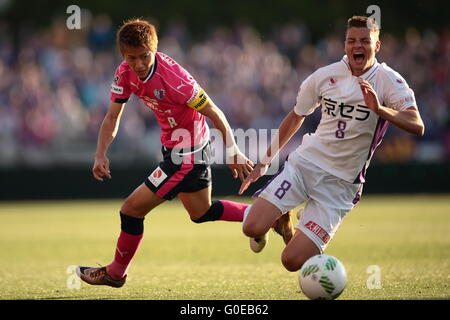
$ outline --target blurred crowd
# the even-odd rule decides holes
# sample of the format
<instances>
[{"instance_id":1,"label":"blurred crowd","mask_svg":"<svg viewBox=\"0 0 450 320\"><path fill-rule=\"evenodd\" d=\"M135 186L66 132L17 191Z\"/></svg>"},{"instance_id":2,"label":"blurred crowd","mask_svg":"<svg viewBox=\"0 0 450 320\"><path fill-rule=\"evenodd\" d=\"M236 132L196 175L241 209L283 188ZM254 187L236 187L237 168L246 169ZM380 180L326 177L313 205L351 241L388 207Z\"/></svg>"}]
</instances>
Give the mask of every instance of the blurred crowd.
<instances>
[{"instance_id":1,"label":"blurred crowd","mask_svg":"<svg viewBox=\"0 0 450 320\"><path fill-rule=\"evenodd\" d=\"M120 63L121 57L115 45L115 32L117 28L106 15L93 17L79 30L67 30L64 19L43 30L22 30L20 46L15 46L7 27L0 22L0 166L23 165L44 166L48 165L91 164L96 146L97 134L109 103L110 86L116 66ZM174 21L159 32L159 50L169 55L189 71L226 115L233 128L259 128L263 129L277 128L282 119L293 108L300 83L317 68L342 59L344 34L331 34L319 41L311 42L311 30L300 22L277 26L270 34L261 34L249 25L241 24L226 28L219 27L205 31L205 35L192 35L186 25L180 21ZM391 126L380 149L376 154L374 162L443 161L450 159L450 33L437 34L431 30L420 32L410 27L401 39L382 31L382 48L377 58L401 73L414 91L426 128L425 137L417 138ZM154 161L159 155L159 128L151 111L135 97L127 104L118 136L111 148L110 156L121 164ZM284 152L294 149L298 143L302 133L313 131L320 117L320 109L306 120L299 134Z\"/></svg>"}]
</instances>

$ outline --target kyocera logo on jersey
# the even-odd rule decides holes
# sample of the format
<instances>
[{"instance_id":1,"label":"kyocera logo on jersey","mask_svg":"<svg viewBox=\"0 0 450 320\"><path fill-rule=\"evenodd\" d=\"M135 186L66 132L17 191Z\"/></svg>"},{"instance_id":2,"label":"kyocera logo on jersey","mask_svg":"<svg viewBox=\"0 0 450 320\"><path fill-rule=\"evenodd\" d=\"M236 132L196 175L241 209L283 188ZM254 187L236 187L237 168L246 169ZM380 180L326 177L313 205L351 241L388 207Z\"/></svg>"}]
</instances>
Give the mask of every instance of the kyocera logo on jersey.
<instances>
[{"instance_id":1,"label":"kyocera logo on jersey","mask_svg":"<svg viewBox=\"0 0 450 320\"><path fill-rule=\"evenodd\" d=\"M156 187L157 187L168 177L160 167L157 167L148 178L151 183Z\"/></svg>"},{"instance_id":2,"label":"kyocera logo on jersey","mask_svg":"<svg viewBox=\"0 0 450 320\"><path fill-rule=\"evenodd\" d=\"M329 84L331 86L332 86L336 85L337 81L337 79L333 77L331 77L329 81L330 81Z\"/></svg>"},{"instance_id":3,"label":"kyocera logo on jersey","mask_svg":"<svg viewBox=\"0 0 450 320\"><path fill-rule=\"evenodd\" d=\"M167 114L171 114L171 109L169 109L163 110L159 108L159 105L157 100L149 98L146 96L140 96L140 97L144 102L144 104L153 110L156 111Z\"/></svg>"}]
</instances>

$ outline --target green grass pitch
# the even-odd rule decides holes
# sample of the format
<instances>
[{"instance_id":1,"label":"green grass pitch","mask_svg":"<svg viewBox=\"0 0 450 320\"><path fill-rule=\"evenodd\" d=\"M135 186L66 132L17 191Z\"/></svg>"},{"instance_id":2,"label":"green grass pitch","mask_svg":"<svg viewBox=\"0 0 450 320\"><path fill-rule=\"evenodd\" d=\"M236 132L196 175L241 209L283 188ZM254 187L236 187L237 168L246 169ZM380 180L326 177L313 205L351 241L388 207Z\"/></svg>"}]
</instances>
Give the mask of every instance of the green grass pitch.
<instances>
[{"instance_id":1,"label":"green grass pitch","mask_svg":"<svg viewBox=\"0 0 450 320\"><path fill-rule=\"evenodd\" d=\"M212 299L225 300L241 299L288 300L307 299L300 291L296 273L290 273L281 266L280 258L283 242L279 236L271 231L269 243L263 252L255 254L249 250L247 238L241 233L241 223L211 222L198 225L191 222L179 201L166 202L146 217L144 240L131 267L126 285L121 289L89 286L83 283L79 289L71 266L78 264L92 266L109 263L112 259L119 230L119 216L120 200L96 201L0 202L0 299L93 299L208 300ZM402 196L364 196L359 205L347 216L325 253L338 257L344 264L348 274L348 284L340 299L450 299L450 196L406 195ZM377 276L382 288L367 288L374 285ZM380 273L374 274L370 266L378 266ZM232 198L238 201L251 202L250 198Z\"/></svg>"}]
</instances>

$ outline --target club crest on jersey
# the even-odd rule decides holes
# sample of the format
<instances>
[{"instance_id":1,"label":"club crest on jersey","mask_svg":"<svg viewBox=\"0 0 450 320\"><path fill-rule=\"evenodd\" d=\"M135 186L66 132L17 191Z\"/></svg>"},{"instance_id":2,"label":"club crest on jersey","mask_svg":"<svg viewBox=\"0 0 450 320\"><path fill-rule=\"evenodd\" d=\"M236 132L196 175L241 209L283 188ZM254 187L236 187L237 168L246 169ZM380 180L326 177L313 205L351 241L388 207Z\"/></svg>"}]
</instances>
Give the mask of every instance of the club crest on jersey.
<instances>
[{"instance_id":1,"label":"club crest on jersey","mask_svg":"<svg viewBox=\"0 0 450 320\"><path fill-rule=\"evenodd\" d=\"M165 94L165 90L163 89L154 89L153 94L154 92L154 96L158 99L161 100L163 99Z\"/></svg>"},{"instance_id":2,"label":"club crest on jersey","mask_svg":"<svg viewBox=\"0 0 450 320\"><path fill-rule=\"evenodd\" d=\"M333 77L331 77L329 81L330 81L329 84L331 86L332 86L336 85L337 81L337 79Z\"/></svg>"},{"instance_id":3,"label":"club crest on jersey","mask_svg":"<svg viewBox=\"0 0 450 320\"><path fill-rule=\"evenodd\" d=\"M118 85L119 83L120 78L117 74L114 78L114 81L113 81L115 85Z\"/></svg>"}]
</instances>

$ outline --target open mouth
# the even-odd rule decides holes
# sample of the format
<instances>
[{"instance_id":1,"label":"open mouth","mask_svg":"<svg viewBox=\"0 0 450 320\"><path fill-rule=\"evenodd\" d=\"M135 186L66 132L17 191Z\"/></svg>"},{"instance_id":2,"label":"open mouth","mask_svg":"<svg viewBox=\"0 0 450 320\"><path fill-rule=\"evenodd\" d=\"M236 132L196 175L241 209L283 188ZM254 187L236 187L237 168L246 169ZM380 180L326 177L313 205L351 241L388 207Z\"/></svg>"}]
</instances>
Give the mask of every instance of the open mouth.
<instances>
[{"instance_id":1,"label":"open mouth","mask_svg":"<svg viewBox=\"0 0 450 320\"><path fill-rule=\"evenodd\" d=\"M365 55L362 53L354 53L353 56L354 61L357 63L363 63L365 58Z\"/></svg>"}]
</instances>

